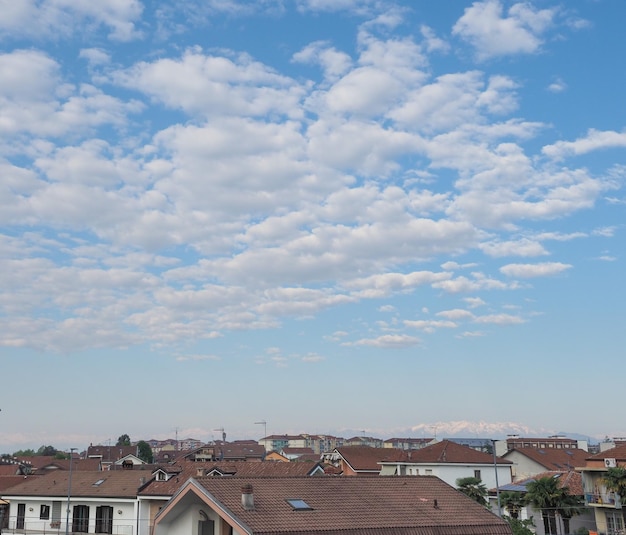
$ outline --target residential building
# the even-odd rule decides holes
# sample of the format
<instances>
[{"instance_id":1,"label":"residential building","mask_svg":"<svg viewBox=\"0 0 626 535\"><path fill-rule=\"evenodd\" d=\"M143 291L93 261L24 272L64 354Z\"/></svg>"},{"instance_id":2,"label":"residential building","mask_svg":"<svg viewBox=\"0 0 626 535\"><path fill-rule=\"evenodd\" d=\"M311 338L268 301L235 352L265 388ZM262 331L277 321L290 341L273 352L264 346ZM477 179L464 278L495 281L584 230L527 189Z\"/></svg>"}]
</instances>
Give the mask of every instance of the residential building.
<instances>
[{"instance_id":1,"label":"residential building","mask_svg":"<svg viewBox=\"0 0 626 535\"><path fill-rule=\"evenodd\" d=\"M66 519L68 519L67 529L73 533L104 533L119 535L137 535L138 506L137 495L139 488L151 478L150 471L134 470L104 471L83 471L73 472L70 486L70 471L58 470L41 476L28 476L19 484L5 491L2 498L10 503L8 530L36 533L62 532L66 530Z\"/></svg>"},{"instance_id":2,"label":"residential building","mask_svg":"<svg viewBox=\"0 0 626 535\"><path fill-rule=\"evenodd\" d=\"M128 456L132 455L138 458L138 450L137 446L116 446L90 445L87 449L84 459L97 459L101 462L102 469L107 469L107 467Z\"/></svg>"},{"instance_id":3,"label":"residential building","mask_svg":"<svg viewBox=\"0 0 626 535\"><path fill-rule=\"evenodd\" d=\"M207 463L185 463L167 468L171 471L166 472L161 469L156 471L153 478L141 489L138 496L140 525L138 535L152 535L154 520L157 514L167 502L181 487L190 478L214 477L218 476L238 478L253 477L300 477L323 476L325 472L319 463L266 462L252 463L244 461L234 462L222 462Z\"/></svg>"},{"instance_id":4,"label":"residential building","mask_svg":"<svg viewBox=\"0 0 626 535\"><path fill-rule=\"evenodd\" d=\"M366 436L356 436L345 440L344 439L343 446L364 446L374 448L383 448L384 444L383 440L379 438Z\"/></svg>"},{"instance_id":5,"label":"residential building","mask_svg":"<svg viewBox=\"0 0 626 535\"><path fill-rule=\"evenodd\" d=\"M315 454L312 448L298 448L284 447L279 453L289 460L294 460L306 455L310 456ZM319 460L320 455L317 455L317 459Z\"/></svg>"},{"instance_id":6,"label":"residential building","mask_svg":"<svg viewBox=\"0 0 626 535\"><path fill-rule=\"evenodd\" d=\"M258 441L259 445L263 446L266 452L279 451L286 447L311 447L307 445L307 438L303 435L270 435L263 438Z\"/></svg>"},{"instance_id":7,"label":"residential building","mask_svg":"<svg viewBox=\"0 0 626 535\"><path fill-rule=\"evenodd\" d=\"M570 471L575 469L575 467L584 465L586 458L590 455L585 450L574 448L556 448L550 449L528 448L511 449L501 457L512 462L512 475L513 481L529 478L537 474L548 471Z\"/></svg>"},{"instance_id":8,"label":"residential building","mask_svg":"<svg viewBox=\"0 0 626 535\"><path fill-rule=\"evenodd\" d=\"M512 462L501 458L494 459L494 456L447 440L444 440L418 450L404 452L397 460L383 460L379 463L381 466L380 475L432 475L438 477L455 488L457 479L468 477L474 477L481 480L487 488L494 488L499 485L510 483L512 479L511 472Z\"/></svg>"},{"instance_id":9,"label":"residential building","mask_svg":"<svg viewBox=\"0 0 626 535\"><path fill-rule=\"evenodd\" d=\"M381 471L381 464L385 461L393 462L402 461L405 457L405 451L389 448L375 448L367 446L344 446L322 455L323 461L339 469L339 473L345 476L370 475L379 475Z\"/></svg>"},{"instance_id":10,"label":"residential building","mask_svg":"<svg viewBox=\"0 0 626 535\"><path fill-rule=\"evenodd\" d=\"M622 497L608 489L604 480L609 468L620 467L626 468L626 443L590 456L585 460L585 464L577 469L581 472L585 501L587 505L593 508L598 532L604 535L622 535L626 526L625 515L626 509L621 501L626 501L626 497Z\"/></svg>"},{"instance_id":11,"label":"residential building","mask_svg":"<svg viewBox=\"0 0 626 535\"><path fill-rule=\"evenodd\" d=\"M577 449L588 450L588 442L585 440L578 440L559 435L555 435L548 437L536 437L526 438L515 435L509 435L505 441L496 441L496 454L501 457L508 451L515 449L528 448L542 449L546 450L551 449Z\"/></svg>"},{"instance_id":12,"label":"residential building","mask_svg":"<svg viewBox=\"0 0 626 535\"><path fill-rule=\"evenodd\" d=\"M550 471L538 473L531 477L513 482L499 487L500 494L507 492L519 492L522 496L526 494L528 484L545 477L557 478L559 487L568 489L568 494L582 498L583 490L581 474L573 470L566 471ZM593 509L585 506L580 512L572 517L569 522L569 533L576 533L582 529L592 531L596 529ZM533 519L535 535L546 535L542 518L542 512L527 504L518 511L518 518L522 520ZM489 503L493 511L497 511L497 494L495 490L490 492ZM562 516L556 515L558 533L567 533L564 525ZM510 516L511 512L501 505L502 513Z\"/></svg>"},{"instance_id":13,"label":"residential building","mask_svg":"<svg viewBox=\"0 0 626 535\"><path fill-rule=\"evenodd\" d=\"M391 448L405 450L409 450L420 449L428 445L435 443L437 439L431 438L396 438L398 437L384 440L383 445L384 448Z\"/></svg>"},{"instance_id":14,"label":"residential building","mask_svg":"<svg viewBox=\"0 0 626 535\"><path fill-rule=\"evenodd\" d=\"M154 535L254 535L258 534L303 535L346 535L360 533L378 535L511 535L511 529L507 523L474 501L434 477L410 478L335 478L331 477L311 478L219 478L203 477L189 479L156 516Z\"/></svg>"}]
</instances>

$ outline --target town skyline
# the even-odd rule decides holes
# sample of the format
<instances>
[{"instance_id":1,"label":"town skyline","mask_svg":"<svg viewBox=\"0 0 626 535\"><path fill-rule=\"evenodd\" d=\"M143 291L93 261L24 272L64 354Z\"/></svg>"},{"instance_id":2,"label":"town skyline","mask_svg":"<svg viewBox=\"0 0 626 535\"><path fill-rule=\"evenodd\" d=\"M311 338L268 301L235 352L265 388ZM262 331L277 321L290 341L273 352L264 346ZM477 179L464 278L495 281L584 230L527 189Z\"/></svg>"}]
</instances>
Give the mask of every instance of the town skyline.
<instances>
[{"instance_id":1,"label":"town skyline","mask_svg":"<svg viewBox=\"0 0 626 535\"><path fill-rule=\"evenodd\" d=\"M142 441L177 441L182 444L190 440L206 443L223 440L224 434L227 442L243 440L252 440L258 442L267 437L296 436L304 435L315 436L330 436L345 439L360 437L376 438L383 441L395 438L427 438L436 440L451 439L465 439L504 440L514 435L527 438L538 437L544 438L557 436L586 441L590 444L597 444L607 439L620 439L621 435L609 435L591 436L581 432L560 430L554 431L529 427L511 423L467 422L455 421L453 422L439 422L432 424L420 424L416 426L387 431L383 429L371 429L367 430L350 428L338 429L334 432L286 431L268 432L267 435L253 433L260 430L256 424L250 435L238 431L232 436L227 428L204 429L200 427L174 430L174 434L156 432L149 436L140 436L125 430L123 434L104 438L75 434L72 440L62 436L41 435L39 443L35 437L31 442L13 445L0 443L0 453L9 453L31 449L35 451L42 446L53 446L59 451L68 452L70 448L85 449L90 445L115 446L119 436L128 435L132 444Z\"/></svg>"},{"instance_id":2,"label":"town skyline","mask_svg":"<svg viewBox=\"0 0 626 535\"><path fill-rule=\"evenodd\" d=\"M626 3L609 0L459 0L454 2L394 0L179 0L100 0L96 2L40 1L4 2L0 33L0 447L78 444L115 438L121 429L132 428L137 436L171 436L175 431L209 438L224 427L231 438L261 435L258 421L267 420L269 431L341 434L343 428L386 436L420 433L447 422L470 422L468 429L516 427L547 434L579 430L593 437L626 436L626 424L616 417L611 383L620 377L626 344L626 130L625 73L621 66Z\"/></svg>"}]
</instances>

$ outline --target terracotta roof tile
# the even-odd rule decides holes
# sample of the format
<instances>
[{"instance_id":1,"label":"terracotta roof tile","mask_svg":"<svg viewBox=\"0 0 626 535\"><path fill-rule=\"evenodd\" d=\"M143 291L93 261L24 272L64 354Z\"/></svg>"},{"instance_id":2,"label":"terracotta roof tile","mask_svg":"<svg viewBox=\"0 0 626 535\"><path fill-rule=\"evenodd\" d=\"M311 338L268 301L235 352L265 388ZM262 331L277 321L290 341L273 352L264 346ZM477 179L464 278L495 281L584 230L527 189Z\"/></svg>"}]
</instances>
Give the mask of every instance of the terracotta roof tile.
<instances>
[{"instance_id":1,"label":"terracotta roof tile","mask_svg":"<svg viewBox=\"0 0 626 535\"><path fill-rule=\"evenodd\" d=\"M558 471L566 471L578 466L582 466L589 455L586 451L579 449L564 449L550 448L546 449L526 448L520 448L512 450L503 456L506 458L511 452L517 452L525 456L549 470Z\"/></svg>"},{"instance_id":2,"label":"terracotta roof tile","mask_svg":"<svg viewBox=\"0 0 626 535\"><path fill-rule=\"evenodd\" d=\"M417 450L407 451L405 455L405 461L411 463L458 463L481 464L493 464L493 455L447 440L443 440L436 443ZM497 458L497 464L512 464L511 461L501 458Z\"/></svg>"},{"instance_id":3,"label":"terracotta roof tile","mask_svg":"<svg viewBox=\"0 0 626 535\"><path fill-rule=\"evenodd\" d=\"M572 470L570 471L547 471L519 481L500 487L500 490L508 490L507 487L524 487L530 482L547 477L558 477L558 486L562 488L567 487L570 495L583 496L584 494L582 479L582 475L578 472Z\"/></svg>"},{"instance_id":4,"label":"terracotta roof tile","mask_svg":"<svg viewBox=\"0 0 626 535\"><path fill-rule=\"evenodd\" d=\"M135 470L122 470L120 471L81 471L72 473L72 481L71 492L73 496L82 497L96 497L100 496L125 498L136 497L140 486L152 477L149 471ZM10 489L11 496L43 496L50 497L67 496L70 471L57 470L53 472L43 475L26 476L22 483ZM4 492L5 497L9 495L9 492ZM100 484L95 483L102 480Z\"/></svg>"},{"instance_id":5,"label":"terracotta roof tile","mask_svg":"<svg viewBox=\"0 0 626 535\"><path fill-rule=\"evenodd\" d=\"M334 449L355 471L374 471L379 472L381 468L379 463L385 461L400 461L404 459L405 451L393 448L376 448L365 446L345 446Z\"/></svg>"},{"instance_id":6,"label":"terracotta roof tile","mask_svg":"<svg viewBox=\"0 0 626 535\"><path fill-rule=\"evenodd\" d=\"M221 473L227 476L246 477L257 477L261 476L274 477L298 477L307 476L318 464L311 463L255 462L241 461L237 462L217 461L215 462L187 462L177 466L181 471L167 481L152 480L141 490L140 495L163 496L171 496L178 491L183 484L190 478L197 477L199 469L203 473Z\"/></svg>"},{"instance_id":7,"label":"terracotta roof tile","mask_svg":"<svg viewBox=\"0 0 626 535\"><path fill-rule=\"evenodd\" d=\"M201 478L196 481L219 502L251 528L254 533L274 534L330 532L335 534L352 533L379 535L512 535L508 524L483 507L435 477L429 476L354 478L349 477L323 478L243 478L238 481L228 478ZM252 484L255 510L245 511L241 502L241 483ZM294 510L285 500L289 498L304 500L311 510Z\"/></svg>"},{"instance_id":8,"label":"terracotta roof tile","mask_svg":"<svg viewBox=\"0 0 626 535\"><path fill-rule=\"evenodd\" d=\"M597 454L589 456L585 459L592 460L602 460L606 458L614 458L619 461L626 461L626 443L620 444L608 450L603 451Z\"/></svg>"}]
</instances>

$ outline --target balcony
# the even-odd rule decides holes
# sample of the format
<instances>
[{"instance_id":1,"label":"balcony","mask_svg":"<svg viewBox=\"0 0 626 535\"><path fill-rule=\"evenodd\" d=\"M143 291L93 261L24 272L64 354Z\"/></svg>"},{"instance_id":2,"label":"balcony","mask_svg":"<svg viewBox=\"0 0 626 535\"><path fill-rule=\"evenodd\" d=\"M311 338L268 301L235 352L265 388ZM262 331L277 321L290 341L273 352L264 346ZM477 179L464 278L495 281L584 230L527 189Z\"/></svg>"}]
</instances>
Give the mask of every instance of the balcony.
<instances>
[{"instance_id":1,"label":"balcony","mask_svg":"<svg viewBox=\"0 0 626 535\"><path fill-rule=\"evenodd\" d=\"M621 509L622 505L618 495L612 492L589 493L585 492L585 501L586 505L609 507L610 508Z\"/></svg>"}]
</instances>

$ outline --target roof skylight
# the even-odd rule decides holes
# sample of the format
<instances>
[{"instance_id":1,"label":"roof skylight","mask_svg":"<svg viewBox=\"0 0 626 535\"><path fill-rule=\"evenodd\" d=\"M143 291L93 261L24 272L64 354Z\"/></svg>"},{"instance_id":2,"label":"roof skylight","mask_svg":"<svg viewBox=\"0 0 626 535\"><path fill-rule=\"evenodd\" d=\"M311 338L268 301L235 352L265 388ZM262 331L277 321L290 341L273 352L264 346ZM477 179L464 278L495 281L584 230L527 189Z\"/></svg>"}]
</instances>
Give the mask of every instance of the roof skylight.
<instances>
[{"instance_id":1,"label":"roof skylight","mask_svg":"<svg viewBox=\"0 0 626 535\"><path fill-rule=\"evenodd\" d=\"M295 510L312 510L312 507L305 502L304 500L300 499L286 499L287 503Z\"/></svg>"}]
</instances>

